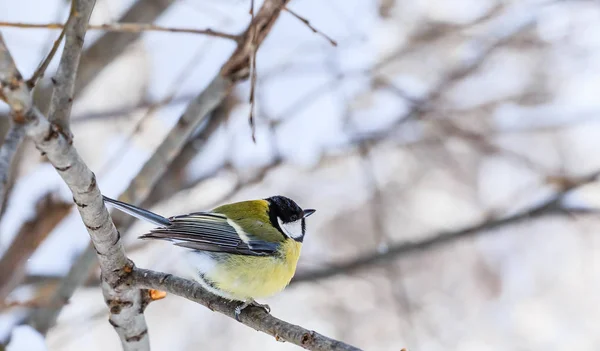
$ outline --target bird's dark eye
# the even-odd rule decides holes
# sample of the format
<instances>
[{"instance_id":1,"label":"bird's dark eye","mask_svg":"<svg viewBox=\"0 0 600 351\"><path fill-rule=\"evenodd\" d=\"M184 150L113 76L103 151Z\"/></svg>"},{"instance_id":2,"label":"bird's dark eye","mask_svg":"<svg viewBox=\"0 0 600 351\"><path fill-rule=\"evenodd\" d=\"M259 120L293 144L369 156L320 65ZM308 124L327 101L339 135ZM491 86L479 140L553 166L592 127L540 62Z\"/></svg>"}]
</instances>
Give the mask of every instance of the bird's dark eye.
<instances>
[{"instance_id":1,"label":"bird's dark eye","mask_svg":"<svg viewBox=\"0 0 600 351\"><path fill-rule=\"evenodd\" d=\"M292 215L290 218L290 221L293 222L297 220L297 216L296 215Z\"/></svg>"}]
</instances>

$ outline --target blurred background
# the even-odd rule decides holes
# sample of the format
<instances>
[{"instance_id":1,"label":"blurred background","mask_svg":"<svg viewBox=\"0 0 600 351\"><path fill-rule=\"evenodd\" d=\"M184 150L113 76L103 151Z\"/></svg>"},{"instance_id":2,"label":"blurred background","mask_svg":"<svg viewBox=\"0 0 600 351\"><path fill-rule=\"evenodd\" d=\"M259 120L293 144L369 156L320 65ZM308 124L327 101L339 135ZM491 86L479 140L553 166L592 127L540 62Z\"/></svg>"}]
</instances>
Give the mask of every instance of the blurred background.
<instances>
[{"instance_id":1,"label":"blurred background","mask_svg":"<svg viewBox=\"0 0 600 351\"><path fill-rule=\"evenodd\" d=\"M300 206L314 208L295 280L283 293L267 300L274 316L369 350L596 350L600 349L600 267L598 229L600 142L600 3L586 0L292 0L269 33L256 58L256 144L248 122L250 81L240 82L186 143L143 204L164 216L207 209L228 202L281 194L295 199ZM107 196L118 197L143 168L189 104L218 73L235 48L235 41L205 35L148 31L125 45L114 32L88 31L72 116L73 143L97 177L100 188ZM42 349L55 350L118 350L121 344L109 322L95 266L62 309L57 322L43 340L29 325L79 263L90 240L61 178L29 141L20 148L0 224L0 294L4 299L0 316L0 340L10 351ZM154 350L291 350L298 349L171 294L145 310ZM98 0L89 23L141 22L174 28L211 29L233 34L243 31L250 21L249 0ZM23 75L29 77L49 51L60 30L7 27L5 22L36 24L62 22L68 17L70 3L62 0L0 0L0 29ZM123 234L128 254L137 266L181 274L177 252L169 243L136 240L150 226L136 222ZM58 63L59 52L35 92L40 105L47 103L49 82ZM292 14L303 16L321 33L338 42L336 47ZM7 108L0 105L0 124L4 133L8 127Z\"/></svg>"}]
</instances>

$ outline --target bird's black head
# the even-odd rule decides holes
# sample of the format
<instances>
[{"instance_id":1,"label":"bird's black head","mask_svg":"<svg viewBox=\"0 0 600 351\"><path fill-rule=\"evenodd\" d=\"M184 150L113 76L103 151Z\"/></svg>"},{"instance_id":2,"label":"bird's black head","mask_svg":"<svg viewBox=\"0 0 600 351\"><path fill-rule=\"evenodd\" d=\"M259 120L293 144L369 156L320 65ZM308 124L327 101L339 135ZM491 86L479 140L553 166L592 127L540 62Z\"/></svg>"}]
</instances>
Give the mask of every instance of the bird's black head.
<instances>
[{"instance_id":1,"label":"bird's black head","mask_svg":"<svg viewBox=\"0 0 600 351\"><path fill-rule=\"evenodd\" d=\"M272 225L285 235L299 242L302 242L306 231L305 219L316 211L313 209L306 209L304 210L300 207L292 200L283 196L273 196L266 199L269 203L269 215Z\"/></svg>"}]
</instances>

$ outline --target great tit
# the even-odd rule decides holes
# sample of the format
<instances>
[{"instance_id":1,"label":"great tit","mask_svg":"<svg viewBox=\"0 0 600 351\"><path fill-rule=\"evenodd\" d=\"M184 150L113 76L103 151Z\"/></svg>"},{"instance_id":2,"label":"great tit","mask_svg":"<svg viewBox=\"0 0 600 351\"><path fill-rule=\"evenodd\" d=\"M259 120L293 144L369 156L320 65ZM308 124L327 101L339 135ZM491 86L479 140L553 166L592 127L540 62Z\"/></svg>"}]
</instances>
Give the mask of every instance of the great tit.
<instances>
[{"instance_id":1,"label":"great tit","mask_svg":"<svg viewBox=\"0 0 600 351\"><path fill-rule=\"evenodd\" d=\"M148 221L158 226L146 234L140 236L141 239L159 239L171 241L178 246L189 249L186 257L194 273L194 279L210 292L230 300L241 301L235 311L237 321L243 309L251 305L261 307L270 313L270 307L265 304L259 304L253 299L268 297L282 291L290 282L295 272L306 230L305 219L316 211L312 209L302 209L292 200L283 196L273 196L266 199L244 201L223 205L206 212L197 212L166 218L142 208L103 196L104 200L116 208L134 217Z\"/></svg>"}]
</instances>

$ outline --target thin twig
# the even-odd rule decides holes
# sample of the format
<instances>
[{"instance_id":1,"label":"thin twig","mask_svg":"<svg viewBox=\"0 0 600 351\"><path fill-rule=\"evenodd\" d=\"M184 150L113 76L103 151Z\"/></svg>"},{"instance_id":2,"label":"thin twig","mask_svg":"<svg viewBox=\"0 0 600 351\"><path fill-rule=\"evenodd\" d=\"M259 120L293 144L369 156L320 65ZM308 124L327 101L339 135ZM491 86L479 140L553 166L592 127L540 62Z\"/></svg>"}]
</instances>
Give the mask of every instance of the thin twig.
<instances>
[{"instance_id":1,"label":"thin twig","mask_svg":"<svg viewBox=\"0 0 600 351\"><path fill-rule=\"evenodd\" d=\"M70 17L66 24L61 31L58 37L54 42L49 53L36 69L34 73L31 78L27 80L27 85L29 89L33 89L39 80L39 79L43 78L44 74L57 51L63 38L65 34L65 29L72 17Z\"/></svg>"},{"instance_id":2,"label":"thin twig","mask_svg":"<svg viewBox=\"0 0 600 351\"><path fill-rule=\"evenodd\" d=\"M284 321L277 318L259 308L250 307L242 312L240 316L240 322L254 329L273 336L276 340L289 342L309 350L329 351L336 350L359 351L360 349L351 345L329 338L318 333ZM235 319L235 309L239 303L226 300L208 292L195 282L171 275L144 269L134 268L129 280L129 284L143 288L160 290L180 296L203 305L212 310L223 314Z\"/></svg>"},{"instance_id":3,"label":"thin twig","mask_svg":"<svg viewBox=\"0 0 600 351\"><path fill-rule=\"evenodd\" d=\"M310 24L309 20L299 15L287 7L284 7L285 12L286 11L296 18L302 22L311 30L315 33L318 34L324 38L328 41L334 46L338 46L338 45L337 41L333 40L332 38L320 31Z\"/></svg>"},{"instance_id":4,"label":"thin twig","mask_svg":"<svg viewBox=\"0 0 600 351\"><path fill-rule=\"evenodd\" d=\"M48 113L49 122L57 127L59 132L63 134L68 140L72 140L72 134L70 130L70 114L73 103L76 78L88 23L95 4L95 0L72 0L71 15L69 20L64 28L65 36L65 43L58 69L52 80L54 88Z\"/></svg>"},{"instance_id":5,"label":"thin twig","mask_svg":"<svg viewBox=\"0 0 600 351\"><path fill-rule=\"evenodd\" d=\"M144 23L108 23L106 24L91 24L88 26L88 30L97 30L113 32L136 33L151 32L149 31L160 32L194 34L198 34L238 41L240 37L237 35L216 31L209 28L205 29L187 28L176 28ZM59 23L34 24L32 23L4 22L0 22L0 27L9 27L27 29L63 29L66 25Z\"/></svg>"},{"instance_id":6,"label":"thin twig","mask_svg":"<svg viewBox=\"0 0 600 351\"><path fill-rule=\"evenodd\" d=\"M250 107L249 118L249 122L251 130L251 136L253 143L256 143L256 131L254 111L255 111L255 93L257 76L256 67L256 58L258 49L257 42L257 35L258 31L255 26L251 26L250 29L251 44L251 48L252 52L250 56L250 88L249 101ZM251 0L250 11L251 18L251 22L254 22L254 0Z\"/></svg>"},{"instance_id":7,"label":"thin twig","mask_svg":"<svg viewBox=\"0 0 600 351\"><path fill-rule=\"evenodd\" d=\"M120 338L124 350L149 350L149 340L143 312L148 301L144 299L144 292L136 289L127 289L119 286L123 276L131 271L132 264L126 256L119 232L116 229L105 206L94 175L81 158L68 139L53 126L32 103L32 99L21 74L18 71L0 33L0 73L1 91L5 101L7 101L16 119L24 121L27 136L34 142L37 149L44 153L71 190L75 202L95 248L102 272L104 298L111 310L110 321ZM8 75L12 80L1 79Z\"/></svg>"}]
</instances>

